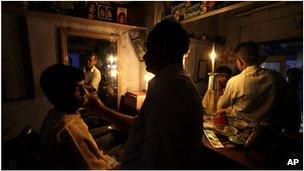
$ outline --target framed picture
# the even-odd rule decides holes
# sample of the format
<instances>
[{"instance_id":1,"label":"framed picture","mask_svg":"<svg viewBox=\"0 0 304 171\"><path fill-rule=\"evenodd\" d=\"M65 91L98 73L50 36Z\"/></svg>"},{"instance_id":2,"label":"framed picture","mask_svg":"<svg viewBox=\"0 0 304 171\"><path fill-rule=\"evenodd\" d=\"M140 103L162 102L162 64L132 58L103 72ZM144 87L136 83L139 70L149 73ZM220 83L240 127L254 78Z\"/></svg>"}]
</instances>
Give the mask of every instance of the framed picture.
<instances>
[{"instance_id":1,"label":"framed picture","mask_svg":"<svg viewBox=\"0 0 304 171\"><path fill-rule=\"evenodd\" d=\"M144 45L143 40L142 38L137 38L132 40L131 40L135 51L137 55L139 60L142 61L144 61L143 57L145 53L145 49Z\"/></svg>"},{"instance_id":2,"label":"framed picture","mask_svg":"<svg viewBox=\"0 0 304 171\"><path fill-rule=\"evenodd\" d=\"M197 81L200 81L206 79L207 75L207 61L200 59L199 58L198 64L197 77Z\"/></svg>"},{"instance_id":3,"label":"framed picture","mask_svg":"<svg viewBox=\"0 0 304 171\"><path fill-rule=\"evenodd\" d=\"M2 43L2 97L5 101L35 98L35 91L33 74L31 58L29 42L28 36L27 19L23 16L7 16L7 15L2 18L2 38L5 43Z\"/></svg>"}]
</instances>

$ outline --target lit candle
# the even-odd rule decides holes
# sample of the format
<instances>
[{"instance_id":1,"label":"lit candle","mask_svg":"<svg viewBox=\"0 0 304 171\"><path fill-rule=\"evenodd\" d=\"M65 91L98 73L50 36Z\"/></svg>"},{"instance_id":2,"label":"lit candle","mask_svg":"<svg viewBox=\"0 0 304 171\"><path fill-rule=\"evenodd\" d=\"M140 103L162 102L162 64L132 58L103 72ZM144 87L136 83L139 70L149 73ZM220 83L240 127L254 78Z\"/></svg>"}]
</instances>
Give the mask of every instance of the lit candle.
<instances>
[{"instance_id":1,"label":"lit candle","mask_svg":"<svg viewBox=\"0 0 304 171\"><path fill-rule=\"evenodd\" d=\"M212 50L210 54L209 54L212 64L212 74L214 74L215 65L215 61L216 55L214 47L215 49L215 45L213 44Z\"/></svg>"}]
</instances>

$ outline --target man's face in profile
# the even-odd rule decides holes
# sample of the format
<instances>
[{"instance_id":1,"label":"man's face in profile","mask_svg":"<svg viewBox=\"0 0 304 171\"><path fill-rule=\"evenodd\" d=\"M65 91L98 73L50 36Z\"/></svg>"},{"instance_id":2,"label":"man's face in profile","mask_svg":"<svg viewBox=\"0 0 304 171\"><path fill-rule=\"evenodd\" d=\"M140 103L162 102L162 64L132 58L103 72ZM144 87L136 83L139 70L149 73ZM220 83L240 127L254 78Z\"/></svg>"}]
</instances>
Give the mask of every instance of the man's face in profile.
<instances>
[{"instance_id":1,"label":"man's face in profile","mask_svg":"<svg viewBox=\"0 0 304 171\"><path fill-rule=\"evenodd\" d=\"M146 69L147 71L153 73L154 75L157 70L159 62L157 59L159 55L157 48L155 45L155 41L154 43L149 37L148 35L148 39L146 45L146 52L144 56L145 63L146 65Z\"/></svg>"},{"instance_id":2,"label":"man's face in profile","mask_svg":"<svg viewBox=\"0 0 304 171\"><path fill-rule=\"evenodd\" d=\"M88 93L86 89L85 88L84 83L85 81L83 80L81 81L77 82L72 86L74 87L73 90L70 95L67 96L68 99L66 99L67 103L66 105L69 105L71 109L72 108L76 110L80 107L85 105L88 101L87 93L88 95Z\"/></svg>"},{"instance_id":3,"label":"man's face in profile","mask_svg":"<svg viewBox=\"0 0 304 171\"><path fill-rule=\"evenodd\" d=\"M76 88L74 92L74 97L75 101L78 106L83 106L86 102L87 104L88 99L87 96L88 92L85 87L84 84L85 81L83 80L76 83Z\"/></svg>"},{"instance_id":4,"label":"man's face in profile","mask_svg":"<svg viewBox=\"0 0 304 171\"><path fill-rule=\"evenodd\" d=\"M94 65L95 66L97 62L97 61L96 57L94 55L90 56L87 60L87 67L88 69L92 69Z\"/></svg>"}]
</instances>

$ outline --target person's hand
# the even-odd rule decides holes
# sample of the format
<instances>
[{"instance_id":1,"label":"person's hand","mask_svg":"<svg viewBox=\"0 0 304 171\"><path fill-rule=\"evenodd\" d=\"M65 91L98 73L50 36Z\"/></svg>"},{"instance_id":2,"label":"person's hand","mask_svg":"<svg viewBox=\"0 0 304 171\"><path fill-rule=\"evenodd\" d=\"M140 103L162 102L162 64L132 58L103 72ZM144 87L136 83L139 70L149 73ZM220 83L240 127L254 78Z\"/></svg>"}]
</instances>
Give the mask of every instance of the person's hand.
<instances>
[{"instance_id":1,"label":"person's hand","mask_svg":"<svg viewBox=\"0 0 304 171\"><path fill-rule=\"evenodd\" d=\"M226 116L225 112L221 112L217 113L217 114L213 119L214 124L216 125L220 124L224 124L224 125L228 124L228 120Z\"/></svg>"}]
</instances>

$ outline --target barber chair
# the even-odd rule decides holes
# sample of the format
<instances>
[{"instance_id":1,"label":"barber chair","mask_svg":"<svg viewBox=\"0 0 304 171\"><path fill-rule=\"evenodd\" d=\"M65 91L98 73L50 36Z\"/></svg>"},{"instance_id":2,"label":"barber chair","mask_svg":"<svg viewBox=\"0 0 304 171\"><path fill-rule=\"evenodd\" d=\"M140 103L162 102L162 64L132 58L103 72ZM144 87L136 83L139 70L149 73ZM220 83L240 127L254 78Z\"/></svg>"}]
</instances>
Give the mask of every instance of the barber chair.
<instances>
[{"instance_id":1,"label":"barber chair","mask_svg":"<svg viewBox=\"0 0 304 171\"><path fill-rule=\"evenodd\" d=\"M40 137L38 133L34 131L32 127L28 125L20 132L20 133L17 137L11 140L11 141L4 145L5 147L4 151L3 152L4 162L3 169L31 169L29 170L37 169L41 170L42 169L48 169L47 164L45 160L43 158L41 154L40 141Z\"/></svg>"}]
</instances>

